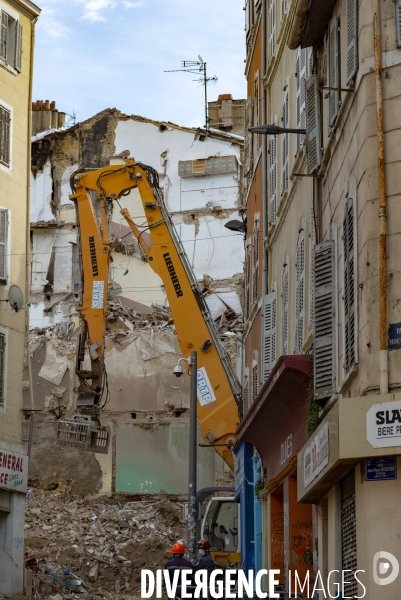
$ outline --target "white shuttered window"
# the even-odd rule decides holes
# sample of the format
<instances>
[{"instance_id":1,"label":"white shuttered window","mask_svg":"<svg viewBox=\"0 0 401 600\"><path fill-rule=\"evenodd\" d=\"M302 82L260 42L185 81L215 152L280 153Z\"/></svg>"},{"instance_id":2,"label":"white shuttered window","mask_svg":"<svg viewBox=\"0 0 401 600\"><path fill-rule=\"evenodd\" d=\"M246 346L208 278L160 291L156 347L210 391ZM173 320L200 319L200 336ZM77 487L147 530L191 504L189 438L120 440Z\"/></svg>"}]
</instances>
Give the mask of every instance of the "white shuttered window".
<instances>
[{"instance_id":1,"label":"white shuttered window","mask_svg":"<svg viewBox=\"0 0 401 600\"><path fill-rule=\"evenodd\" d=\"M277 193L276 189L277 185L277 180L276 176L277 170L277 157L276 136L270 136L269 143L269 223L274 225L276 218L276 201Z\"/></svg>"},{"instance_id":2,"label":"white shuttered window","mask_svg":"<svg viewBox=\"0 0 401 600\"><path fill-rule=\"evenodd\" d=\"M4 209L0 209L0 282L4 283L7 282L7 264L8 232L8 211Z\"/></svg>"},{"instance_id":3,"label":"white shuttered window","mask_svg":"<svg viewBox=\"0 0 401 600\"><path fill-rule=\"evenodd\" d=\"M259 247L260 239L259 222L255 221L254 225L253 242L253 259L252 282L252 304L256 304L258 300L259 290Z\"/></svg>"},{"instance_id":4,"label":"white shuttered window","mask_svg":"<svg viewBox=\"0 0 401 600\"><path fill-rule=\"evenodd\" d=\"M276 361L276 292L273 292L265 296L264 328L264 346L263 369L263 381L266 381L272 370Z\"/></svg>"},{"instance_id":5,"label":"white shuttered window","mask_svg":"<svg viewBox=\"0 0 401 600\"><path fill-rule=\"evenodd\" d=\"M276 0L269 0L269 58L272 58L275 53L275 4Z\"/></svg>"},{"instance_id":6,"label":"white shuttered window","mask_svg":"<svg viewBox=\"0 0 401 600\"><path fill-rule=\"evenodd\" d=\"M244 312L245 320L249 319L250 313L250 299L251 287L250 283L251 263L251 258L250 253L251 249L251 245L248 243L245 250L245 255L244 274L245 278L244 301Z\"/></svg>"},{"instance_id":7,"label":"white shuttered window","mask_svg":"<svg viewBox=\"0 0 401 600\"><path fill-rule=\"evenodd\" d=\"M283 141L283 153L282 176L282 191L283 193L288 190L288 176L289 148L289 144L288 133L284 133L282 137ZM284 90L283 107L283 116L282 120L284 128L288 128L289 124L289 106L288 87Z\"/></svg>"},{"instance_id":8,"label":"white shuttered window","mask_svg":"<svg viewBox=\"0 0 401 600\"><path fill-rule=\"evenodd\" d=\"M308 79L306 84L307 134L307 157L308 173L312 173L321 165L321 128L320 105L320 96L318 88L318 82L317 75L313 74Z\"/></svg>"},{"instance_id":9,"label":"white shuttered window","mask_svg":"<svg viewBox=\"0 0 401 600\"><path fill-rule=\"evenodd\" d=\"M282 352L283 356L288 354L288 319L289 297L289 272L288 265L284 265L283 269L282 278L282 292L281 290L282 308L281 312L282 314Z\"/></svg>"},{"instance_id":10,"label":"white shuttered window","mask_svg":"<svg viewBox=\"0 0 401 600\"><path fill-rule=\"evenodd\" d=\"M331 20L329 28L328 59L328 86L332 88L340 88L340 70L339 47L339 38L338 19L336 15ZM330 127L333 125L338 114L340 99L340 92L336 90L329 90L328 94L329 110L329 123Z\"/></svg>"},{"instance_id":11,"label":"white shuttered window","mask_svg":"<svg viewBox=\"0 0 401 600\"><path fill-rule=\"evenodd\" d=\"M346 0L346 41L347 45L346 56L346 82L347 86L355 76L358 70L358 0Z\"/></svg>"},{"instance_id":12,"label":"white shuttered window","mask_svg":"<svg viewBox=\"0 0 401 600\"><path fill-rule=\"evenodd\" d=\"M314 281L315 277L314 260L315 231L314 199L312 195L310 206L310 223L309 246L309 330L312 330L314 327Z\"/></svg>"},{"instance_id":13,"label":"white shuttered window","mask_svg":"<svg viewBox=\"0 0 401 600\"><path fill-rule=\"evenodd\" d=\"M356 332L355 287L355 266L354 253L355 241L354 218L354 208L353 199L349 199L346 204L343 226L344 258L344 291L343 295L344 303L344 372L347 374L356 361Z\"/></svg>"},{"instance_id":14,"label":"white shuttered window","mask_svg":"<svg viewBox=\"0 0 401 600\"><path fill-rule=\"evenodd\" d=\"M306 129L306 91L305 87L306 83L307 49L298 48L297 55L297 64L296 68L297 78L297 86L296 90L297 96L297 129ZM297 134L297 155L303 144L305 135Z\"/></svg>"},{"instance_id":15,"label":"white shuttered window","mask_svg":"<svg viewBox=\"0 0 401 600\"><path fill-rule=\"evenodd\" d=\"M334 269L334 241L328 241L315 246L315 300L314 371L315 398L320 401L330 398L335 391L335 343L336 339L335 332L335 292Z\"/></svg>"},{"instance_id":16,"label":"white shuttered window","mask_svg":"<svg viewBox=\"0 0 401 600\"><path fill-rule=\"evenodd\" d=\"M287 0L281 0L281 20L283 19L287 10Z\"/></svg>"},{"instance_id":17,"label":"white shuttered window","mask_svg":"<svg viewBox=\"0 0 401 600\"><path fill-rule=\"evenodd\" d=\"M299 354L302 351L304 334L304 297L305 275L305 234L303 230L299 233L297 247L296 278L296 298L295 333L295 354Z\"/></svg>"},{"instance_id":18,"label":"white shuttered window","mask_svg":"<svg viewBox=\"0 0 401 600\"><path fill-rule=\"evenodd\" d=\"M22 60L22 38L23 28L20 22L4 11L0 11L0 59L10 66L15 68L19 72L21 72Z\"/></svg>"},{"instance_id":19,"label":"white shuttered window","mask_svg":"<svg viewBox=\"0 0 401 600\"><path fill-rule=\"evenodd\" d=\"M397 47L401 47L401 0L395 0L395 21L396 39L396 43Z\"/></svg>"},{"instance_id":20,"label":"white shuttered window","mask_svg":"<svg viewBox=\"0 0 401 600\"><path fill-rule=\"evenodd\" d=\"M0 164L9 167L10 166L11 154L10 150L11 148L11 112L7 109L4 106L0 105Z\"/></svg>"}]
</instances>

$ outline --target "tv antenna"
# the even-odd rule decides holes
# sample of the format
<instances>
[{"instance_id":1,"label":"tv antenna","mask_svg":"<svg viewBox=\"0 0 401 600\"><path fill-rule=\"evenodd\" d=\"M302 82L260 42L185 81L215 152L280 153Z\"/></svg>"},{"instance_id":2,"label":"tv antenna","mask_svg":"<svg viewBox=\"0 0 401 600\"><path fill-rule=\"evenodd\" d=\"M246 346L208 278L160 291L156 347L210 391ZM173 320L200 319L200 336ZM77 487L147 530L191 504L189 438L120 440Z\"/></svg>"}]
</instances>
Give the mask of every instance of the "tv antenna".
<instances>
[{"instance_id":1,"label":"tv antenna","mask_svg":"<svg viewBox=\"0 0 401 600\"><path fill-rule=\"evenodd\" d=\"M166 71L164 72L184 72L191 73L196 75L201 74L201 78L193 81L200 82L204 87L205 116L205 129L208 130L209 124L208 113L207 90L207 84L210 82L215 82L219 80L215 75L212 77L207 77L207 63L203 61L202 57L198 54L198 61L182 61L182 69Z\"/></svg>"}]
</instances>

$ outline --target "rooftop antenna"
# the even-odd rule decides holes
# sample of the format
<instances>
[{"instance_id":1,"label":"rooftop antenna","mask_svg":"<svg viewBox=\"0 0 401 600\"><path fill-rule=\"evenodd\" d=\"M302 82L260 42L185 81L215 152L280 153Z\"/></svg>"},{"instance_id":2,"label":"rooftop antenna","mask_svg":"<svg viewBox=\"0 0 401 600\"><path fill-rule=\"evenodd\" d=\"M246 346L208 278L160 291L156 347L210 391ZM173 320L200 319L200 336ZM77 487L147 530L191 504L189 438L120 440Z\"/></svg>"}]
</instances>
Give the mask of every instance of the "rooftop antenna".
<instances>
[{"instance_id":1,"label":"rooftop antenna","mask_svg":"<svg viewBox=\"0 0 401 600\"><path fill-rule=\"evenodd\" d=\"M76 123L76 116L75 109L73 109L72 115L71 115L67 113L66 114L69 118L68 122L66 123L66 127L68 128L74 126Z\"/></svg>"},{"instance_id":2,"label":"rooftop antenna","mask_svg":"<svg viewBox=\"0 0 401 600\"><path fill-rule=\"evenodd\" d=\"M207 77L207 63L203 61L202 57L198 54L198 61L182 61L182 69L166 71L164 72L184 72L191 73L196 75L201 74L201 78L193 81L200 82L204 87L205 116L205 129L208 130L209 126L208 110L207 93L207 84L210 82L217 82L218 78L214 75L213 77Z\"/></svg>"}]
</instances>

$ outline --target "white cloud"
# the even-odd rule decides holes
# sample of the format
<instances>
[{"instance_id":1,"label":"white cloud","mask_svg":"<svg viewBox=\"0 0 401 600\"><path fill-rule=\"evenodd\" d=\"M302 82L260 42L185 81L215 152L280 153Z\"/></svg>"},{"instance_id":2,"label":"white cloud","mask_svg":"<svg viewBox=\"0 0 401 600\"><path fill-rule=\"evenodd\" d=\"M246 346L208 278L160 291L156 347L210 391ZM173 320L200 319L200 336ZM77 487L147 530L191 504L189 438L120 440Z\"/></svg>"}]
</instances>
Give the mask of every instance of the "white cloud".
<instances>
[{"instance_id":1,"label":"white cloud","mask_svg":"<svg viewBox=\"0 0 401 600\"><path fill-rule=\"evenodd\" d=\"M112 0L76 0L83 5L84 10L82 18L93 22L106 21L105 16L100 12L108 9L117 7L117 3Z\"/></svg>"},{"instance_id":2,"label":"white cloud","mask_svg":"<svg viewBox=\"0 0 401 600\"><path fill-rule=\"evenodd\" d=\"M57 18L57 13L55 9L42 4L43 7L38 26L44 34L40 37L45 41L49 39L53 40L67 37L68 31L68 27Z\"/></svg>"},{"instance_id":3,"label":"white cloud","mask_svg":"<svg viewBox=\"0 0 401 600\"><path fill-rule=\"evenodd\" d=\"M141 1L135 1L135 2L128 0L123 0L123 4L125 8L135 8L143 6L143 2Z\"/></svg>"}]
</instances>

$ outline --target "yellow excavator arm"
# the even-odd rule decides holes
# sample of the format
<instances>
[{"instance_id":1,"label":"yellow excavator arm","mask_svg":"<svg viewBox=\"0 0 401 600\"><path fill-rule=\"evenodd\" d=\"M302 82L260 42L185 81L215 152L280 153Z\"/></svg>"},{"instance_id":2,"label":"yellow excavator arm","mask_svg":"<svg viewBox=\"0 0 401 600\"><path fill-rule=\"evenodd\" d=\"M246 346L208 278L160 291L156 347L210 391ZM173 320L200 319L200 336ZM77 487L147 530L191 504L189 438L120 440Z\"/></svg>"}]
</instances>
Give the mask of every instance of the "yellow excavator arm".
<instances>
[{"instance_id":1,"label":"yellow excavator arm","mask_svg":"<svg viewBox=\"0 0 401 600\"><path fill-rule=\"evenodd\" d=\"M108 443L103 440L111 434L99 422L98 417L108 397L107 377L104 365L104 344L109 268L111 252L109 233L113 204L117 202L123 215L136 238L150 265L163 281L168 299L183 357L187 358L194 349L198 354L198 400L197 415L203 437L233 470L232 446L235 441L235 430L240 419L241 391L229 359L222 346L209 310L187 258L185 251L175 231L158 186L158 173L150 167L127 159L124 165L116 165L99 169L78 171L72 175L73 194L69 197L76 203L83 278L82 304L77 308L81 316L81 332L78 346L76 371L79 381L77 404L78 413L71 418L60 419L57 442L64 444L107 453ZM139 190L147 222L146 227L137 225L123 206L121 198L135 188ZM83 370L82 365L88 344L91 363L91 370ZM145 230L151 234L151 246L146 244L142 235Z\"/></svg>"}]
</instances>

